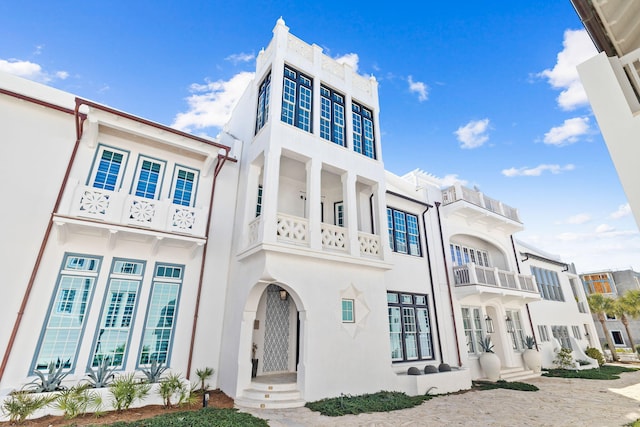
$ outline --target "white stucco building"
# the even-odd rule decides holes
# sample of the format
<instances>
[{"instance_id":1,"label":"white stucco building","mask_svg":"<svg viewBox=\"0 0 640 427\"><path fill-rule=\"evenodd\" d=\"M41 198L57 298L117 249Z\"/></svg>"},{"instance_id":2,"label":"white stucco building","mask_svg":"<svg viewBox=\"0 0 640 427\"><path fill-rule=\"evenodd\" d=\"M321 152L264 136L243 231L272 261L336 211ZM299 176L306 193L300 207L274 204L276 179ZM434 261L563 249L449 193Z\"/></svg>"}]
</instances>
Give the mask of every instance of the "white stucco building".
<instances>
[{"instance_id":1,"label":"white stucco building","mask_svg":"<svg viewBox=\"0 0 640 427\"><path fill-rule=\"evenodd\" d=\"M636 1L620 0L573 0L571 1L600 54L577 66L580 77L629 203L637 224L640 228L640 170L637 165L637 160L640 156L640 146L637 142L640 131L640 28L637 21L640 14L640 3Z\"/></svg>"},{"instance_id":2,"label":"white stucco building","mask_svg":"<svg viewBox=\"0 0 640 427\"><path fill-rule=\"evenodd\" d=\"M291 407L329 396L391 390L414 394L451 392L471 387L471 380L486 376L478 362L481 338L491 335L506 380L530 376L521 359L524 335L539 336L535 318L546 324L587 324L581 313L568 311L552 323L547 316L563 301L547 307L533 272L523 268L523 252L534 253L533 249L517 249L512 236L524 228L516 209L460 184L442 190L433 177L417 169L401 177L385 171L382 159L377 82L324 55L321 48L295 38L280 18L274 28L272 42L258 55L255 79L249 85L217 141L201 138L20 78L0 73L0 132L3 136L1 176L15 208L1 210L4 227L0 236L2 257L7 267L0 332L0 394L5 394L29 381L34 371L58 360L71 372L65 381L72 384L84 377L86 369L108 357L119 372L133 372L156 360L191 378L197 368L212 366L217 372L211 383L235 399L237 405L261 407ZM429 375L407 375L408 368L451 367ZM557 267L563 264L540 255L532 262ZM22 180L26 164L35 173ZM251 375L257 358L257 377Z\"/></svg>"}]
</instances>

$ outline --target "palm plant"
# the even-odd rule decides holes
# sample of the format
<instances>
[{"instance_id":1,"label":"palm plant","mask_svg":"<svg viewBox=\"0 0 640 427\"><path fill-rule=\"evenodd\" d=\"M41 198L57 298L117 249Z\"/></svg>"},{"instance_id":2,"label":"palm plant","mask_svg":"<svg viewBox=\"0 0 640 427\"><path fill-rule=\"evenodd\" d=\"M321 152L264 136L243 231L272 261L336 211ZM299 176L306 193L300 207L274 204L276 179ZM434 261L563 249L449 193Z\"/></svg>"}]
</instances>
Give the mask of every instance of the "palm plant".
<instances>
[{"instance_id":1,"label":"palm plant","mask_svg":"<svg viewBox=\"0 0 640 427\"><path fill-rule=\"evenodd\" d=\"M214 369L210 367L204 367L206 368L196 370L196 374L200 380L201 384L200 390L204 392L208 386L205 382L206 380L214 374Z\"/></svg>"},{"instance_id":2,"label":"palm plant","mask_svg":"<svg viewBox=\"0 0 640 427\"><path fill-rule=\"evenodd\" d=\"M591 312L596 314L598 319L601 324L608 346L611 351L612 357L614 361L618 361L619 358L615 351L615 347L607 327L606 326L606 314L611 314L614 310L614 300L599 293L594 293L587 296L587 299Z\"/></svg>"},{"instance_id":3,"label":"palm plant","mask_svg":"<svg viewBox=\"0 0 640 427\"><path fill-rule=\"evenodd\" d=\"M622 295L615 299L615 303L613 307L613 311L608 314L613 314L617 317L619 317L624 326L632 349L636 349L633 338L629 328L629 317L634 318L638 318L640 315L640 290L629 290Z\"/></svg>"}]
</instances>

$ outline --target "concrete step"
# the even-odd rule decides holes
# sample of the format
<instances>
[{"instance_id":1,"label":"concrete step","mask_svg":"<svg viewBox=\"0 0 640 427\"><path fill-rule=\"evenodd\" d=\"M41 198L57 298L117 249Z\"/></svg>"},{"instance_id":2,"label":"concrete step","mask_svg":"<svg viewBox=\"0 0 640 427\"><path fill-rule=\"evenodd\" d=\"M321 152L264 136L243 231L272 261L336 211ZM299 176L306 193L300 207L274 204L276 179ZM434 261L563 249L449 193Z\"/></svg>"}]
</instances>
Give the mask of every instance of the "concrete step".
<instances>
[{"instance_id":1,"label":"concrete step","mask_svg":"<svg viewBox=\"0 0 640 427\"><path fill-rule=\"evenodd\" d=\"M280 400L275 400L253 399L242 396L241 397L237 397L234 401L235 406L240 408L271 409L283 409L303 407L306 403L303 399Z\"/></svg>"},{"instance_id":2,"label":"concrete step","mask_svg":"<svg viewBox=\"0 0 640 427\"><path fill-rule=\"evenodd\" d=\"M275 392L283 391L281 392L290 391L297 391L297 382L285 383L274 383L257 381L253 380L251 384L250 388L254 390L258 390L266 392L272 392L277 391Z\"/></svg>"},{"instance_id":3,"label":"concrete step","mask_svg":"<svg viewBox=\"0 0 640 427\"><path fill-rule=\"evenodd\" d=\"M529 370L519 367L513 368L507 368L501 369L500 374L500 379L508 382L521 381L528 379L540 377L542 373L536 373L531 370ZM479 381L490 381L486 378L480 378Z\"/></svg>"},{"instance_id":4,"label":"concrete step","mask_svg":"<svg viewBox=\"0 0 640 427\"><path fill-rule=\"evenodd\" d=\"M273 391L268 391L256 389L245 389L242 394L242 397L250 399L259 400L277 401L296 400L301 398L300 392L297 390Z\"/></svg>"}]
</instances>

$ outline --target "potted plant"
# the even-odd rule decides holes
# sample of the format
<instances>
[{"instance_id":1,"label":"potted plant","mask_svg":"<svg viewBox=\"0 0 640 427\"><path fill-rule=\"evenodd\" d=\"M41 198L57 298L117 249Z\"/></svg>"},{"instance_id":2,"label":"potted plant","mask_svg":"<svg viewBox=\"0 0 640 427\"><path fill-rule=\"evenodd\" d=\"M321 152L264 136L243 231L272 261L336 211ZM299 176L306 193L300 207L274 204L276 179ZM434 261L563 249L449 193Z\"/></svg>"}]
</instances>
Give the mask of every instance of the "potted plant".
<instances>
[{"instance_id":1,"label":"potted plant","mask_svg":"<svg viewBox=\"0 0 640 427\"><path fill-rule=\"evenodd\" d=\"M479 358L479 361L486 378L490 381L497 381L500 377L500 371L501 365L499 357L494 353L493 349L494 345L492 344L490 336L486 336L480 341L480 345L483 351Z\"/></svg>"},{"instance_id":2,"label":"potted plant","mask_svg":"<svg viewBox=\"0 0 640 427\"><path fill-rule=\"evenodd\" d=\"M526 348L522 354L524 363L527 368L535 373L541 372L541 355L535 347L536 342L534 336L526 336L523 340L523 344Z\"/></svg>"},{"instance_id":3,"label":"potted plant","mask_svg":"<svg viewBox=\"0 0 640 427\"><path fill-rule=\"evenodd\" d=\"M252 343L252 370L251 377L254 378L257 376L258 366L258 358L257 360L256 355L257 349L258 347L256 343Z\"/></svg>"}]
</instances>

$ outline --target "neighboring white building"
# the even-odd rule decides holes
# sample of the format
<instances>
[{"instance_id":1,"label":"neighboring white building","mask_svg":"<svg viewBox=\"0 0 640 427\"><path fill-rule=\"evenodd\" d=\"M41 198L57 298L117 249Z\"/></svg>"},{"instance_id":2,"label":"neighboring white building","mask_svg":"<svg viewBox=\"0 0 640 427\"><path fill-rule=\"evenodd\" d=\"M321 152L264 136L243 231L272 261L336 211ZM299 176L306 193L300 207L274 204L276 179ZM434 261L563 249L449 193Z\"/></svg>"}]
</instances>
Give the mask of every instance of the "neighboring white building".
<instances>
[{"instance_id":1,"label":"neighboring white building","mask_svg":"<svg viewBox=\"0 0 640 427\"><path fill-rule=\"evenodd\" d=\"M542 354L542 367L551 369L556 356L555 352L561 347L572 349L574 360L589 360L584 351L588 347L594 347L601 350L596 328L591 315L582 283L573 265L562 262L558 257L540 250L521 241L515 240L515 246L518 253L520 269L531 274L535 277L542 300L528 307L532 324L534 326L536 342L539 350Z\"/></svg>"},{"instance_id":2,"label":"neighboring white building","mask_svg":"<svg viewBox=\"0 0 640 427\"><path fill-rule=\"evenodd\" d=\"M571 0L574 6L596 47L600 53L577 67L581 79L601 131L638 226L640 227L640 170L636 161L640 156L640 145L637 141L640 136L640 27L637 20L640 15L640 2L631 0Z\"/></svg>"},{"instance_id":3,"label":"neighboring white building","mask_svg":"<svg viewBox=\"0 0 640 427\"><path fill-rule=\"evenodd\" d=\"M507 380L532 375L522 364L522 337L539 333L535 319L547 325L586 325L575 305L551 323L557 302L542 301L533 273L521 270L523 253L539 253L527 248L516 250L512 235L523 229L517 210L479 192L457 185L442 190L434 178L418 169L401 177L385 171L382 159L377 82L324 55L321 48L293 37L281 19L275 25L273 41L258 55L255 80L249 84L217 142L197 137L16 77L0 73L0 127L4 165L0 171L12 209L2 209L1 256L6 264L4 309L0 314L0 345L5 350L0 367L0 395L28 383L33 371L59 359L71 371L66 380L70 385L84 377L85 369L108 357L119 372L132 372L156 360L191 378L197 368L212 366L217 372L211 383L235 399L237 405L261 407L292 407L325 397L388 390L422 394L434 386L439 394L471 387L471 380L486 376L478 363L481 338L490 334ZM427 375L407 375L408 369L447 364L453 369ZM529 264L556 270L563 264L541 254ZM574 273L561 275L563 282L572 283ZM257 378L252 378L253 359L257 359Z\"/></svg>"}]
</instances>

